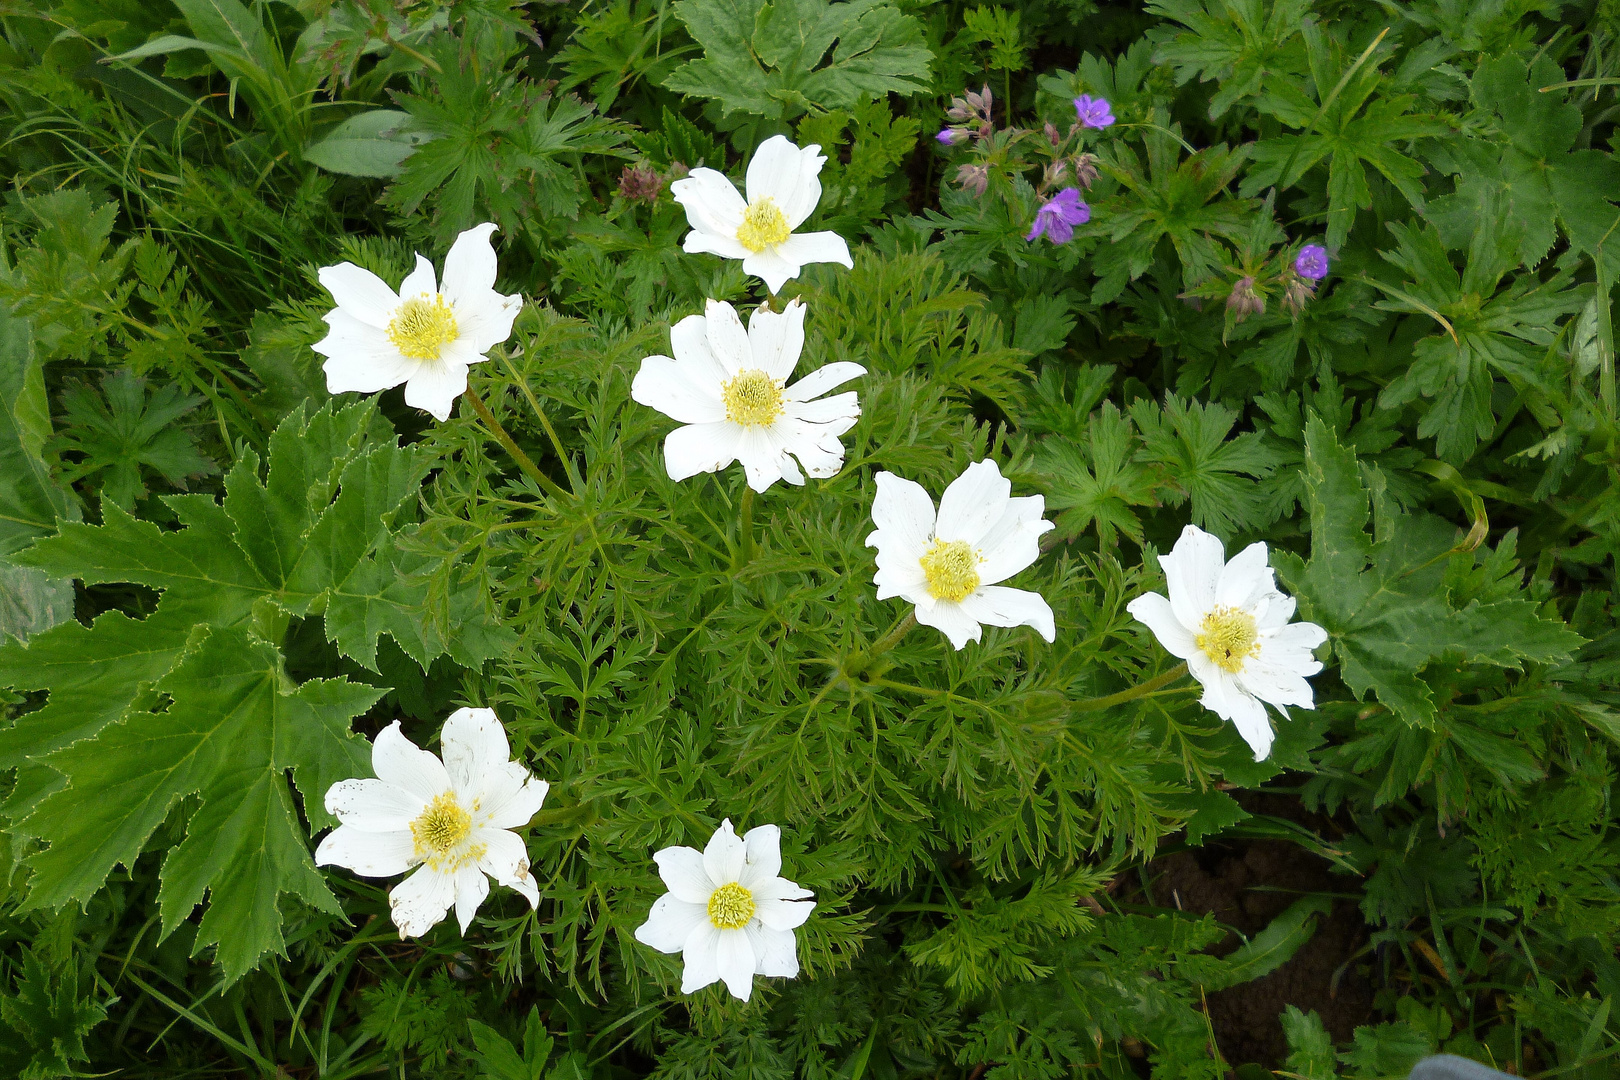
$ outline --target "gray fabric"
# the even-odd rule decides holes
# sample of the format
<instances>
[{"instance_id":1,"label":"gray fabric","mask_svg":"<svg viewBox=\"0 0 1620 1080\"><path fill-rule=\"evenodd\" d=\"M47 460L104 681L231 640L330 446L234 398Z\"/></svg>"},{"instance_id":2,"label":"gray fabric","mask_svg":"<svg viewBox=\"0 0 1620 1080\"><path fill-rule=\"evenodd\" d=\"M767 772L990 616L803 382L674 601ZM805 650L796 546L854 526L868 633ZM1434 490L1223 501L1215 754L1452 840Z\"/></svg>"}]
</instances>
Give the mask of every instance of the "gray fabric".
<instances>
[{"instance_id":1,"label":"gray fabric","mask_svg":"<svg viewBox=\"0 0 1620 1080\"><path fill-rule=\"evenodd\" d=\"M1512 1080L1508 1074L1488 1067L1475 1061L1454 1055L1446 1054L1427 1057L1418 1062L1410 1073L1409 1080Z\"/></svg>"}]
</instances>

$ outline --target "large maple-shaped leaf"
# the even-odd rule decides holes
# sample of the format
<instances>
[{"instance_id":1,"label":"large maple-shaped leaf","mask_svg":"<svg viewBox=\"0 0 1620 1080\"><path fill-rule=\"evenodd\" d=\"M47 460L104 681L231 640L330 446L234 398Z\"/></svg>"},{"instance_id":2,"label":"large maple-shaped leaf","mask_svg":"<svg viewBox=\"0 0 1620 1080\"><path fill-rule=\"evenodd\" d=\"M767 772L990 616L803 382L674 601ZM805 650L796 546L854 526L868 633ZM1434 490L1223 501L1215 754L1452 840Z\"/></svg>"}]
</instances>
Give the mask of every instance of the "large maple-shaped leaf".
<instances>
[{"instance_id":1,"label":"large maple-shaped leaf","mask_svg":"<svg viewBox=\"0 0 1620 1080\"><path fill-rule=\"evenodd\" d=\"M293 769L312 826L331 824L321 805L326 785L364 770L363 742L347 734L349 721L378 698L376 688L339 680L293 685L285 671L278 644L290 618L322 616L328 637L345 654L375 669L378 636L385 632L424 667L444 652L472 667L501 650L509 638L470 589L430 581L426 558L399 549L431 454L400 445L370 403L309 416L296 409L271 437L265 478L250 454L227 474L223 502L199 494L168 497L180 528L162 529L106 502L101 525L70 523L17 556L22 564L88 583L140 583L162 592L154 611L143 620L109 610L88 626L71 620L29 641L0 646L0 685L50 693L43 705L0 732L0 768L17 767L17 782L4 807L19 832L50 845L33 856L30 905L54 905L90 897L117 863L130 864L179 799L198 796L185 841L165 858L160 906L168 930L210 895L197 948L215 943L228 979L238 977L267 952L282 949L276 896L287 892L319 907L333 904L313 867L284 774Z\"/></svg>"},{"instance_id":2,"label":"large maple-shaped leaf","mask_svg":"<svg viewBox=\"0 0 1620 1080\"><path fill-rule=\"evenodd\" d=\"M1270 4L1260 0L1149 0L1147 12L1182 24L1186 29L1163 27L1149 31L1147 38L1156 45L1153 61L1173 67L1178 85L1197 77L1201 82L1218 81L1219 88L1210 101L1209 117L1216 120L1236 102L1287 86L1291 76L1304 72L1304 55L1297 37L1311 5L1308 0L1279 0Z\"/></svg>"},{"instance_id":3,"label":"large maple-shaped leaf","mask_svg":"<svg viewBox=\"0 0 1620 1080\"><path fill-rule=\"evenodd\" d=\"M863 97L880 97L890 92L911 95L928 89L932 54L925 45L920 24L887 0L774 0L678 0L673 8L706 53L671 73L663 82L667 88L687 95L717 99L724 113L743 112L770 118L799 115L809 109L851 108Z\"/></svg>"},{"instance_id":4,"label":"large maple-shaped leaf","mask_svg":"<svg viewBox=\"0 0 1620 1080\"><path fill-rule=\"evenodd\" d=\"M1303 475L1310 510L1311 554L1309 561L1281 551L1272 560L1280 578L1299 600L1301 616L1326 628L1342 680L1362 699L1369 693L1408 723L1427 726L1437 711L1422 669L1441 656L1514 669L1525 662L1564 663L1583 639L1527 598L1474 599L1459 609L1450 603L1446 587L1446 568L1455 551L1456 529L1431 514L1398 514L1383 496L1381 476L1374 471L1369 492L1352 449L1342 446L1323 420L1313 417L1307 425ZM1377 503L1376 533L1368 534L1370 503Z\"/></svg>"},{"instance_id":5,"label":"large maple-shaped leaf","mask_svg":"<svg viewBox=\"0 0 1620 1080\"><path fill-rule=\"evenodd\" d=\"M195 948L214 944L227 980L241 976L267 952L284 952L277 898L284 892L331 912L340 910L314 866L285 775L290 768L312 817L331 783L366 772L367 744L349 731L349 722L382 696L377 688L344 680L313 680L295 688L287 680L277 648L244 629L216 629L156 685L172 699L165 712L133 712L95 736L51 755L46 762L68 778L67 786L44 798L19 828L51 845L28 860L33 873L29 906L48 907L89 899L117 863L130 865L179 799L195 794L202 804L188 822L186 839L164 858L159 903L165 933L176 927L209 894L211 902L200 926Z\"/></svg>"}]
</instances>

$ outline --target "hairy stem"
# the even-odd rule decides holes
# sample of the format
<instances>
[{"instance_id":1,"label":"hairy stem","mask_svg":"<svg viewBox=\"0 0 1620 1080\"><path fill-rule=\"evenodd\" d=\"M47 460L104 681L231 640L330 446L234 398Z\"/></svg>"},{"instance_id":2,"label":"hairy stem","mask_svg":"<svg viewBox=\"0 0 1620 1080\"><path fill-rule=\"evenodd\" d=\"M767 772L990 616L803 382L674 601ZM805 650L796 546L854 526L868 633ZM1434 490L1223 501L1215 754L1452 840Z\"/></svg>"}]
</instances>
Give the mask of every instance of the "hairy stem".
<instances>
[{"instance_id":1,"label":"hairy stem","mask_svg":"<svg viewBox=\"0 0 1620 1080\"><path fill-rule=\"evenodd\" d=\"M486 428L519 465L520 469L547 493L560 498L568 498L570 494L543 473L533 461L514 441L480 397L469 385L464 396Z\"/></svg>"},{"instance_id":2,"label":"hairy stem","mask_svg":"<svg viewBox=\"0 0 1620 1080\"><path fill-rule=\"evenodd\" d=\"M1110 695L1073 702L1067 707L1070 713L1098 711L1145 696L1165 687L1187 675L1189 666L1184 662L1175 667L1137 686Z\"/></svg>"}]
</instances>

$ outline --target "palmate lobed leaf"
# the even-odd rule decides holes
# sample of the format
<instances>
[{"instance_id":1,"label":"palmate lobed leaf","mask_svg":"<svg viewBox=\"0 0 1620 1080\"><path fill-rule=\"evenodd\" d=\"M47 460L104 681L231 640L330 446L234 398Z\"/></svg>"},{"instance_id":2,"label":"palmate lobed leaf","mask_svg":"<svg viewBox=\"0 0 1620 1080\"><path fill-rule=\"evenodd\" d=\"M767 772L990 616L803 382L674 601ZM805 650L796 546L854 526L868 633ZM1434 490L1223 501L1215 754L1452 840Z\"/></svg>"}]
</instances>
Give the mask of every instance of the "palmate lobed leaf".
<instances>
[{"instance_id":1,"label":"palmate lobed leaf","mask_svg":"<svg viewBox=\"0 0 1620 1080\"><path fill-rule=\"evenodd\" d=\"M375 669L378 635L387 633L424 667L445 651L474 667L510 641L465 589L431 604L425 557L401 553L394 541L434 457L429 450L401 447L369 404L290 415L270 439L267 478L261 481L256 456L245 454L226 477L224 502L196 494L168 499L182 527L163 530L106 503L102 525L71 523L17 557L26 565L89 583L135 582L163 592L154 612L141 621L111 610L88 627L72 620L23 644L0 646L0 684L50 692L45 705L0 733L0 767L18 766L18 782L4 808L20 832L50 845L32 856L28 906L45 907L89 899L116 864L130 865L179 800L197 797L185 840L164 859L159 903L167 933L209 896L196 947L215 944L227 979L239 978L267 952L283 952L278 897L284 892L328 911L337 909L313 864L286 777L290 769L313 827L330 825L321 800L330 783L365 771L365 741L349 733L349 722L379 700L382 690L342 679L291 682L278 646L289 618L324 614L327 636L347 655Z\"/></svg>"},{"instance_id":2,"label":"palmate lobed leaf","mask_svg":"<svg viewBox=\"0 0 1620 1080\"><path fill-rule=\"evenodd\" d=\"M1326 628L1345 683L1363 700L1369 692L1408 723L1426 727L1434 721L1437 706L1421 672L1432 660L1450 654L1469 662L1516 668L1526 662L1563 663L1584 639L1527 599L1473 600L1460 609L1452 607L1444 587L1447 563L1456 548L1456 529L1433 515L1397 513L1383 497L1382 477L1374 472L1370 490L1364 482L1352 448L1343 447L1321 418L1313 417L1306 426L1304 477L1311 522L1312 554L1308 562L1288 552L1276 552L1273 563L1283 584L1299 599L1301 616ZM1367 532L1371 502L1379 511L1374 535Z\"/></svg>"}]
</instances>

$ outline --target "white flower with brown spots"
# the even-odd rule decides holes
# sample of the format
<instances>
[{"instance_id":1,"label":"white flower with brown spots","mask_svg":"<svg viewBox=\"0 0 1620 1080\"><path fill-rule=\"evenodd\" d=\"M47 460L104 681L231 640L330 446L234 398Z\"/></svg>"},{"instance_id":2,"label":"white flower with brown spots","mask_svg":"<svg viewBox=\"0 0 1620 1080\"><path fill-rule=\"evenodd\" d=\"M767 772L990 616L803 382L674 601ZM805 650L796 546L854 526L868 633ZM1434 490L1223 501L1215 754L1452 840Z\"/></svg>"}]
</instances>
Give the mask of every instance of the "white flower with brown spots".
<instances>
[{"instance_id":1,"label":"white flower with brown spots","mask_svg":"<svg viewBox=\"0 0 1620 1080\"><path fill-rule=\"evenodd\" d=\"M653 904L646 921L634 932L637 940L664 953L682 953L684 964L681 992L689 994L720 980L739 1000L749 1000L755 974L791 978L799 973L794 932L813 912L812 893L781 877L780 830L776 825L758 826L739 838L728 818L715 832L704 851L673 845L653 855L668 891Z\"/></svg>"},{"instance_id":2,"label":"white flower with brown spots","mask_svg":"<svg viewBox=\"0 0 1620 1080\"><path fill-rule=\"evenodd\" d=\"M741 459L750 488L762 493L779 479L802 486L805 473L818 479L833 476L843 466L844 450L839 437L855 423L861 412L854 391L819 399L821 395L866 372L859 364L841 361L826 365L788 386L804 345L804 304L793 300L781 314L761 307L752 312L746 329L733 306L711 299L704 315L689 315L670 330L673 358L657 355L645 358L632 384L632 398L686 425L670 433L664 444L667 474L678 482L701 472L715 472Z\"/></svg>"},{"instance_id":3,"label":"white flower with brown spots","mask_svg":"<svg viewBox=\"0 0 1620 1080\"><path fill-rule=\"evenodd\" d=\"M801 149L780 134L765 141L756 151L746 172L746 199L721 171L699 167L670 187L673 198L684 207L691 230L682 243L687 253L704 252L742 261L743 272L761 277L774 295L788 279L796 277L805 263L836 262L851 268L853 264L846 241L836 233L828 231L794 235L794 231L814 211L822 192L818 176L825 159L816 143Z\"/></svg>"},{"instance_id":4,"label":"white flower with brown spots","mask_svg":"<svg viewBox=\"0 0 1620 1080\"><path fill-rule=\"evenodd\" d=\"M867 537L865 546L877 548L875 581L879 601L898 596L915 605L916 621L941 630L958 650L981 638L981 624L1004 627L1031 626L1049 643L1056 639L1053 610L1038 593L997 585L1031 565L1039 556L1039 537L1055 526L1043 518L1043 496L1010 497L1011 482L1002 477L994 460L973 463L945 490L937 511L925 488L886 472L879 472L871 516L878 529Z\"/></svg>"},{"instance_id":5,"label":"white flower with brown spots","mask_svg":"<svg viewBox=\"0 0 1620 1080\"><path fill-rule=\"evenodd\" d=\"M532 777L522 764L509 760L509 744L499 720L491 709L462 708L448 718L440 735L444 761L408 741L397 720L375 738L372 759L377 779L349 779L328 789L324 805L342 823L317 847L316 864L341 866L367 877L389 877L419 868L390 891L390 911L402 938L420 936L443 919L453 904L464 934L489 890L486 875L524 895L534 907L540 897L523 840L510 830L525 826L541 806L550 785Z\"/></svg>"},{"instance_id":6,"label":"white flower with brown spots","mask_svg":"<svg viewBox=\"0 0 1620 1080\"><path fill-rule=\"evenodd\" d=\"M1153 592L1139 597L1126 606L1131 615L1148 626L1168 652L1187 661L1190 673L1203 685L1202 705L1236 726L1259 762L1268 756L1274 735L1262 701L1272 705L1286 718L1286 705L1314 709L1313 690L1305 678L1323 670L1311 652L1327 640L1326 630L1310 622L1291 623L1297 601L1278 590L1265 543L1253 543L1228 562L1220 539L1188 524L1170 553L1157 557L1167 579L1168 597Z\"/></svg>"},{"instance_id":7,"label":"white flower with brown spots","mask_svg":"<svg viewBox=\"0 0 1620 1080\"><path fill-rule=\"evenodd\" d=\"M467 389L468 366L485 360L487 351L508 338L522 303L521 295L502 295L494 290L498 262L489 238L497 226L486 222L460 234L446 257L442 282L436 282L433 264L418 254L416 269L404 279L397 294L373 273L349 262L319 269L319 278L338 306L323 317L331 328L329 334L311 348L328 358L323 366L331 393L371 393L405 384L405 403L447 421L455 399Z\"/></svg>"}]
</instances>

